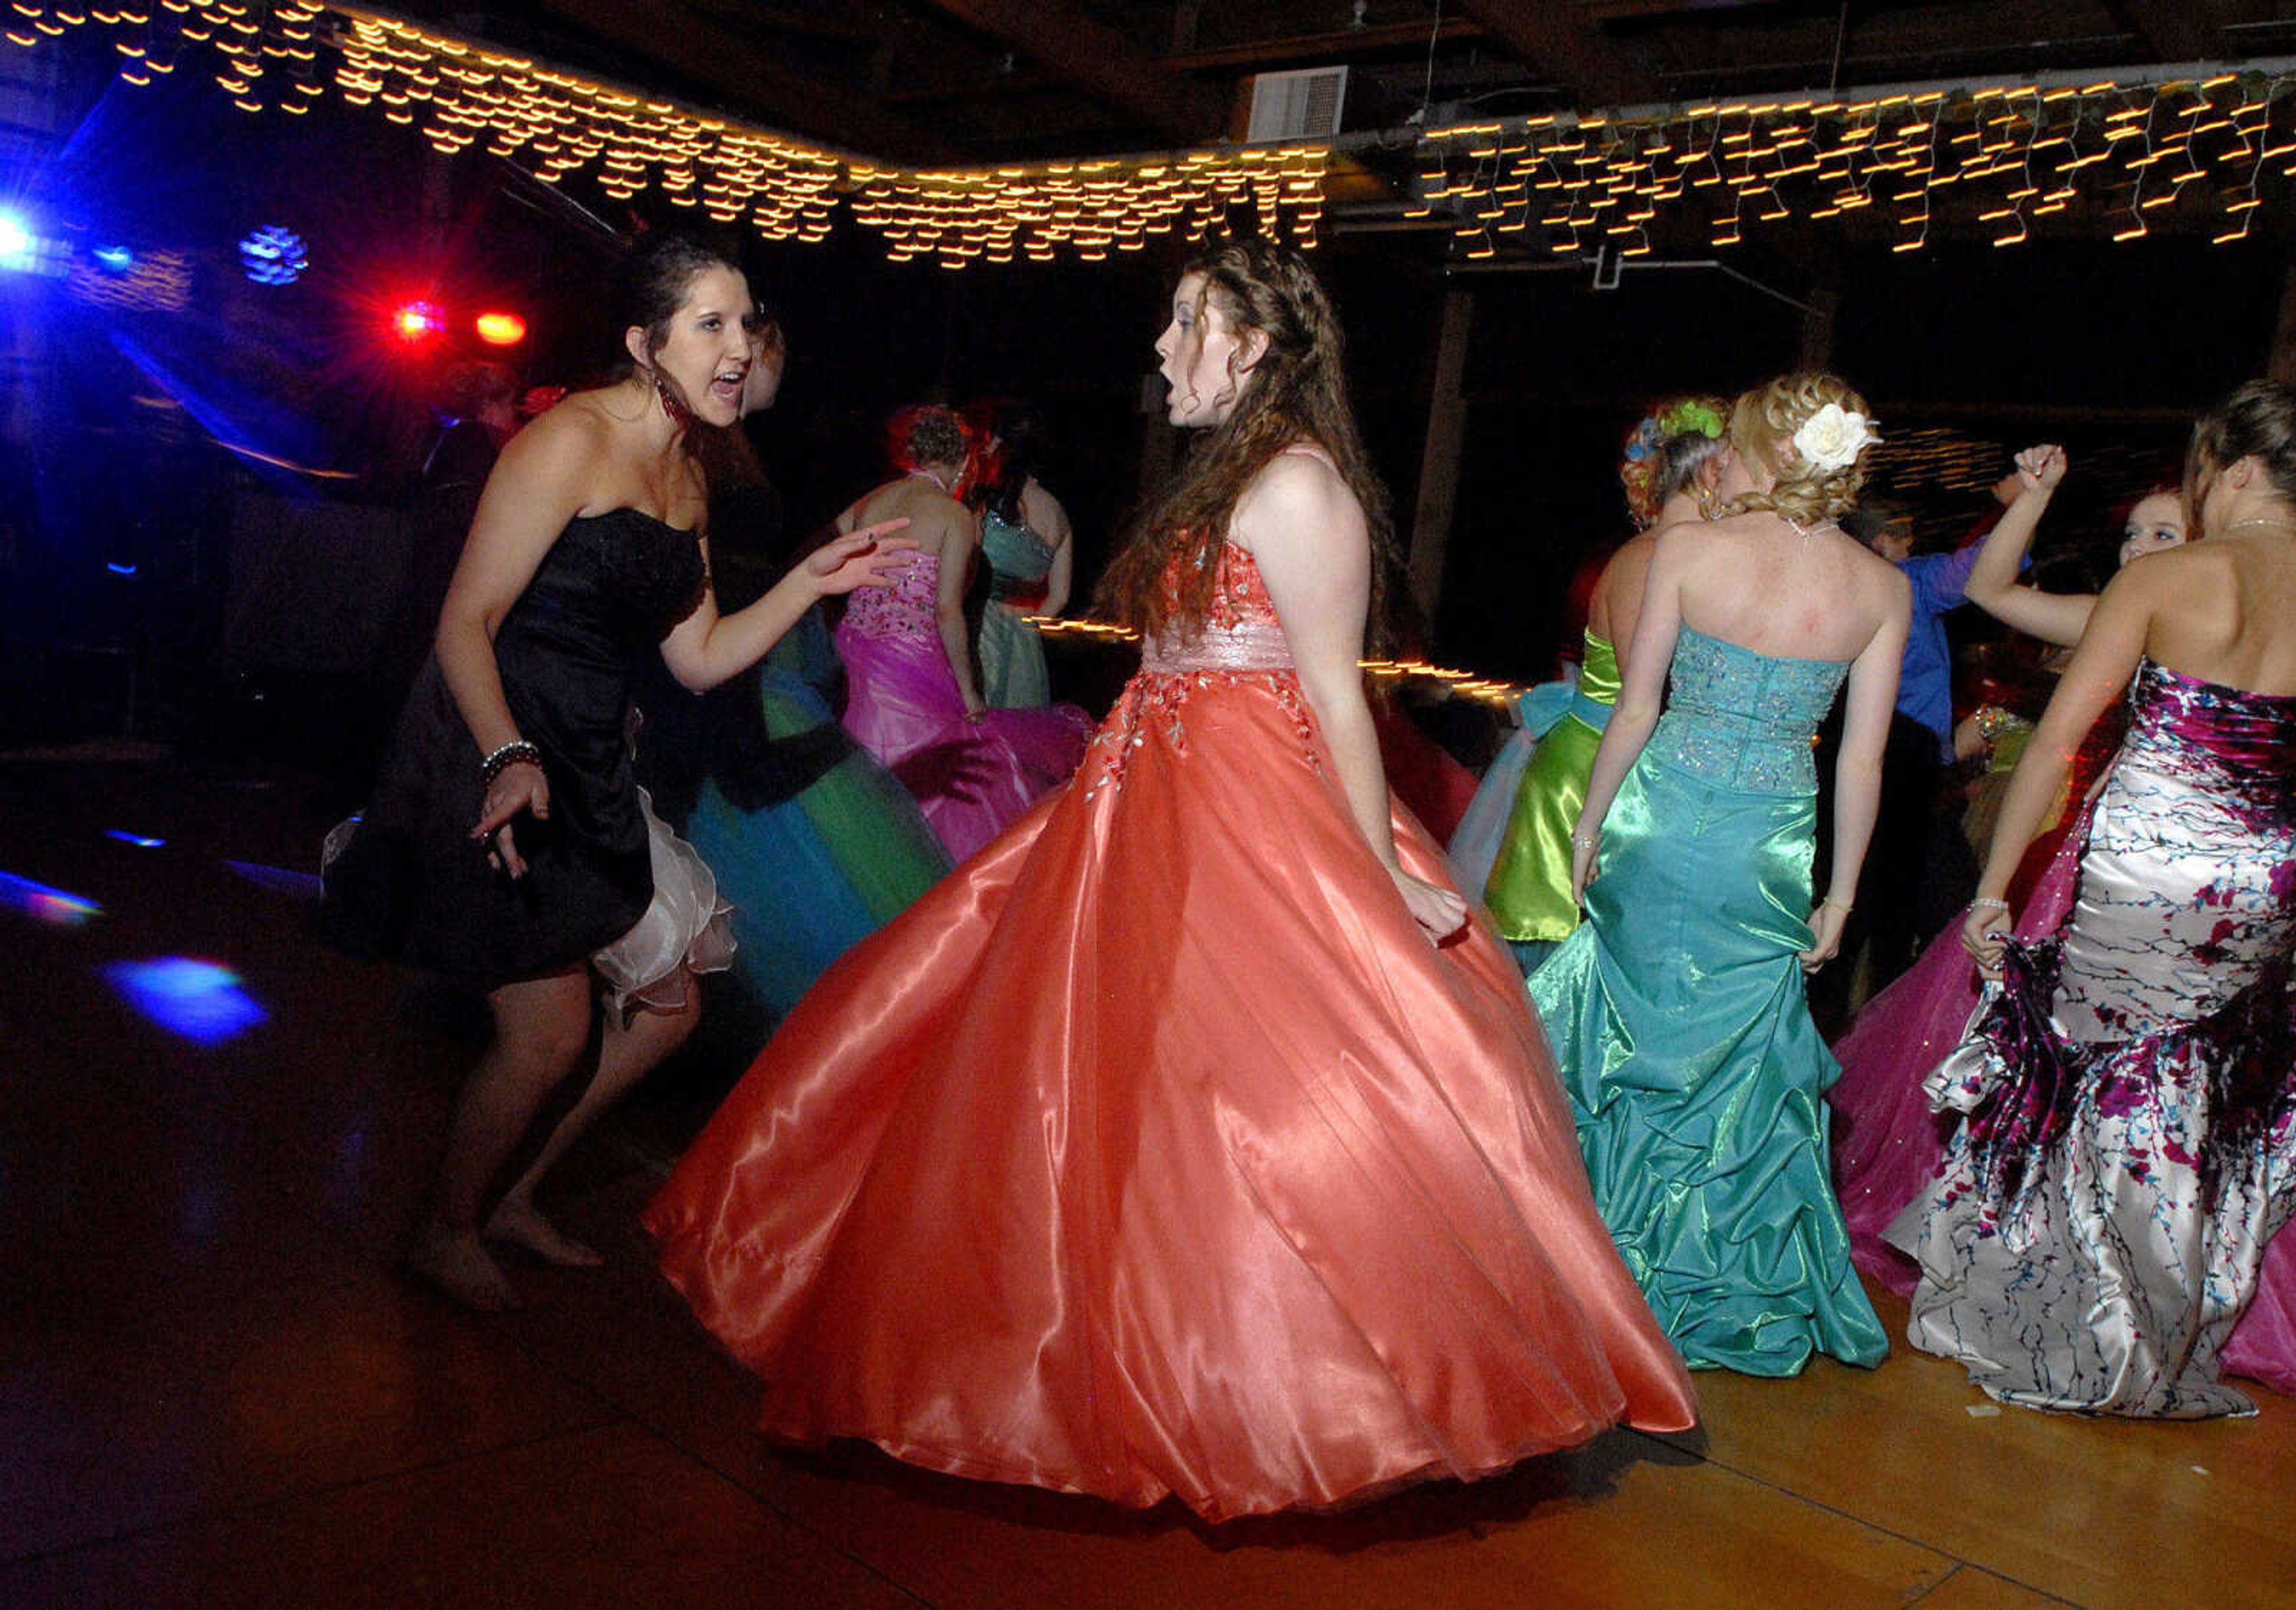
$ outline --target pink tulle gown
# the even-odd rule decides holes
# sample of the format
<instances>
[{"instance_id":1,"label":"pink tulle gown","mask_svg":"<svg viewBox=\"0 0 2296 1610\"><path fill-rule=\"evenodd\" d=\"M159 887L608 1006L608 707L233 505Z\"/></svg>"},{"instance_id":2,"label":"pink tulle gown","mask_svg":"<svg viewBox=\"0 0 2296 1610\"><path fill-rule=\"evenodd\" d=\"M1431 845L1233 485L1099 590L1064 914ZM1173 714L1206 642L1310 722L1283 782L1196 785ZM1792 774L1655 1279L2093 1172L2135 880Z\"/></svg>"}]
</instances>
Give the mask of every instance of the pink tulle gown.
<instances>
[{"instance_id":1,"label":"pink tulle gown","mask_svg":"<svg viewBox=\"0 0 2296 1610\"><path fill-rule=\"evenodd\" d=\"M1358 832L1250 556L1228 548L1211 623L1186 643L1153 644L1072 782L839 963L796 1009L648 1210L665 1271L731 1353L765 1378L764 1430L800 1444L855 1436L931 1469L1150 1505L1173 1494L1208 1519L1336 1504L1417 1477L1477 1477L1626 1422L1658 1430L1693 1423L1693 1393L1596 1214L1561 1089L1511 961L1482 926L1439 950L1424 938ZM1406 868L1444 880L1439 848L1401 809L1392 825Z\"/></svg>"},{"instance_id":2,"label":"pink tulle gown","mask_svg":"<svg viewBox=\"0 0 2296 1610\"><path fill-rule=\"evenodd\" d=\"M920 553L890 587L862 589L852 594L834 638L849 679L843 726L915 795L922 813L955 862L964 861L1074 772L1090 734L1090 718L1074 706L988 710L977 721L969 720L939 629L936 608L939 556Z\"/></svg>"},{"instance_id":3,"label":"pink tulle gown","mask_svg":"<svg viewBox=\"0 0 2296 1610\"><path fill-rule=\"evenodd\" d=\"M1923 1081L1958 1045L1979 1000L1980 979L1961 942L1958 920L1938 936L1913 968L1870 1001L1833 1050L1843 1072L1826 1097L1834 1112L1833 1136L1834 1178L1858 1268L1901 1295L1911 1295L1918 1273L1913 1260L1881 1238L1888 1224L1937 1176L1959 1115L1933 1113L1923 1092ZM2220 1354L2222 1370L2259 1380L2284 1393L2296 1396L2296 1239L2284 1235L2274 1239L2266 1255L2258 1294ZM2021 908L2014 933L2031 941L2054 934L2072 911L2088 819L2085 812L2059 843Z\"/></svg>"}]
</instances>

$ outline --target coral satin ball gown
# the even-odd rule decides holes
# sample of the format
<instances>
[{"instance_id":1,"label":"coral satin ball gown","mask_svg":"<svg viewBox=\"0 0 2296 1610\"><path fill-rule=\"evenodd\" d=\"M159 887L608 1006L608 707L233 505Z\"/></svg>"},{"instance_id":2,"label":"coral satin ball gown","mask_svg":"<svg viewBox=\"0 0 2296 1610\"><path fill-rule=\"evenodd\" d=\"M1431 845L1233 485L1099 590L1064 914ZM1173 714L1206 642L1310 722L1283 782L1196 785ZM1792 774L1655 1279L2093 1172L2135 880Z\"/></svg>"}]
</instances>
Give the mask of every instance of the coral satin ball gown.
<instances>
[{"instance_id":1,"label":"coral satin ball gown","mask_svg":"<svg viewBox=\"0 0 2296 1610\"><path fill-rule=\"evenodd\" d=\"M1193 640L1154 644L1071 783L837 965L789 1018L648 1211L665 1270L707 1326L765 1380L764 1430L789 1442L865 1437L902 1459L946 1472L1150 1504L1173 1494L1208 1519L1333 1504L1414 1477L1483 1475L1619 1423L1680 1429L1695 1417L1692 1388L1596 1216L1564 1101L1506 953L1482 928L1440 950L1426 942L1357 829L1250 554L1228 548L1212 620ZM1440 880L1440 852L1402 812L1394 830L1406 867Z\"/></svg>"}]
</instances>

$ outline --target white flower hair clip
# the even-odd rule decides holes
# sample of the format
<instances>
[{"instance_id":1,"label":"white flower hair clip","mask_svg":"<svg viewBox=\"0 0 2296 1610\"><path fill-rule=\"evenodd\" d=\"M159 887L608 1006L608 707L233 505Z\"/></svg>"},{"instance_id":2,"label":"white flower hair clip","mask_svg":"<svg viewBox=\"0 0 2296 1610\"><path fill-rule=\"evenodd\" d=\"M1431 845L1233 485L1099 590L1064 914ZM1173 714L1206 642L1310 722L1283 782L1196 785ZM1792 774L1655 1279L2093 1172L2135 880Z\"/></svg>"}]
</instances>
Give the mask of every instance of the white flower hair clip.
<instances>
[{"instance_id":1,"label":"white flower hair clip","mask_svg":"<svg viewBox=\"0 0 2296 1610\"><path fill-rule=\"evenodd\" d=\"M1865 413L1847 411L1836 403L1826 403L1808 418L1795 432L1791 441L1800 460L1816 472L1830 473L1849 468L1865 447L1880 443Z\"/></svg>"}]
</instances>

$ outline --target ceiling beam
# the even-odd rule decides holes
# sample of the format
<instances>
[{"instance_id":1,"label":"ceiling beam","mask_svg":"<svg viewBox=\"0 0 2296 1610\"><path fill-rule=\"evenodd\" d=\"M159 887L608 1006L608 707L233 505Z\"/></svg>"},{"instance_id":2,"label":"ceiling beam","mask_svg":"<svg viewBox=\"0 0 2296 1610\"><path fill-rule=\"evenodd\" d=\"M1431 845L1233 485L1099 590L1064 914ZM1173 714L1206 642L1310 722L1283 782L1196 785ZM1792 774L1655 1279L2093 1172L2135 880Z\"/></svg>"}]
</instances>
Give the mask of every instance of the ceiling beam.
<instances>
[{"instance_id":1,"label":"ceiling beam","mask_svg":"<svg viewBox=\"0 0 2296 1610\"><path fill-rule=\"evenodd\" d=\"M864 88L847 89L789 67L756 38L684 10L672 20L652 0L550 0L549 12L612 45L663 65L708 91L726 110L873 156L922 161L945 161L955 159L955 149L944 135L886 110Z\"/></svg>"},{"instance_id":2,"label":"ceiling beam","mask_svg":"<svg viewBox=\"0 0 2296 1610\"><path fill-rule=\"evenodd\" d=\"M1576 6L1552 4L1550 0L1464 0L1462 9L1494 42L1541 73L1556 79L1582 108L1647 103L1666 100L1665 86L1654 73L1623 58L1618 47L1603 40L1597 25Z\"/></svg>"},{"instance_id":3,"label":"ceiling beam","mask_svg":"<svg viewBox=\"0 0 2296 1610\"><path fill-rule=\"evenodd\" d=\"M1462 17L1436 20L1384 24L1202 48L1179 49L1161 59L1167 69L1183 71L1354 60L1382 53L1416 49L1423 53L1434 40L1451 41L1480 37L1481 29Z\"/></svg>"},{"instance_id":4,"label":"ceiling beam","mask_svg":"<svg viewBox=\"0 0 2296 1610\"><path fill-rule=\"evenodd\" d=\"M1178 76L1128 37L1088 18L1062 0L930 0L936 8L996 38L1143 124L1186 144L1218 138L1225 132L1231 109L1226 95Z\"/></svg>"},{"instance_id":5,"label":"ceiling beam","mask_svg":"<svg viewBox=\"0 0 2296 1610\"><path fill-rule=\"evenodd\" d=\"M2109 9L2119 13L2162 61L2193 61L2218 60L2225 55L2227 46L2221 18L2210 0L2120 0Z\"/></svg>"}]
</instances>

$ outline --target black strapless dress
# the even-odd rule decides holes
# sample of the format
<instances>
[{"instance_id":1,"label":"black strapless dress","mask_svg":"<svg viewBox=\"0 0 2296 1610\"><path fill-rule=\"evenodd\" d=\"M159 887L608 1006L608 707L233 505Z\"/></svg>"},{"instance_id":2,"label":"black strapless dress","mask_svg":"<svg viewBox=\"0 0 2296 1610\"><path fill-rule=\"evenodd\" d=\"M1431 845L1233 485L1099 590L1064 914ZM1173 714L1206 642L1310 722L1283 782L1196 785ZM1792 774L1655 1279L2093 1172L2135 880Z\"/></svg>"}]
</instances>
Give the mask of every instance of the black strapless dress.
<instances>
[{"instance_id":1,"label":"black strapless dress","mask_svg":"<svg viewBox=\"0 0 2296 1610\"><path fill-rule=\"evenodd\" d=\"M550 819L518 818L513 833L529 873L516 881L488 867L486 846L469 838L482 808L481 754L447 689L434 657L422 669L406 706L371 802L346 847L327 864L320 926L331 939L360 954L390 958L493 984L580 963L633 928L654 894L647 822L633 773L627 731L633 681L644 656L700 603L706 574L697 536L631 508L571 519L503 623L493 647L505 697L521 735L538 747L550 790Z\"/></svg>"}]
</instances>

